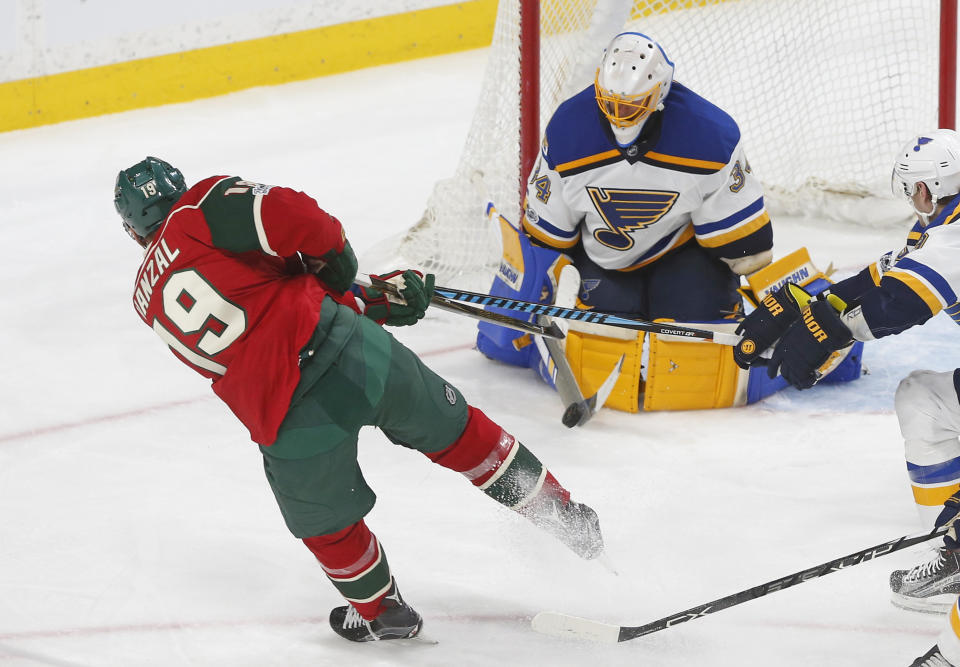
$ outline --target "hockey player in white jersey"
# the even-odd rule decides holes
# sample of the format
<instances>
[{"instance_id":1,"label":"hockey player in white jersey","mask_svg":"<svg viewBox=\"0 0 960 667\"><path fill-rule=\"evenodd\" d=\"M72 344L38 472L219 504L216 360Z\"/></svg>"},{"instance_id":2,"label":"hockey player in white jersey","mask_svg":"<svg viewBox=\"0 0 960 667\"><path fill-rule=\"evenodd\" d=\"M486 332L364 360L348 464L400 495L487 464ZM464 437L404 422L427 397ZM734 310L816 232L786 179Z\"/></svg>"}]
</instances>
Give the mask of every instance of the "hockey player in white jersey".
<instances>
[{"instance_id":1,"label":"hockey player in white jersey","mask_svg":"<svg viewBox=\"0 0 960 667\"><path fill-rule=\"evenodd\" d=\"M740 310L739 274L750 273L771 262L772 230L760 183L745 157L739 127L728 114L673 79L674 66L660 45L642 33L628 32L616 36L606 49L594 83L560 105L547 125L540 156L529 179L523 230L539 244L569 253L582 278L581 302L587 307L651 319L665 317L686 321L709 320L732 315Z\"/></svg>"},{"instance_id":2,"label":"hockey player in white jersey","mask_svg":"<svg viewBox=\"0 0 960 667\"><path fill-rule=\"evenodd\" d=\"M823 363L853 340L868 341L898 333L925 322L942 310L960 324L960 137L954 130L940 129L913 138L898 152L891 177L894 194L910 201L918 216L901 251L888 253L873 264L814 298L792 284L771 295L781 310L777 318L770 317L770 310L757 309L740 326L750 353L738 348L737 363L753 363L764 349L779 337L767 369L771 376L778 371L795 387L808 388L818 381ZM960 502L960 368L950 372L914 371L898 385L894 403L904 441L907 469L924 531L956 520ZM957 604L960 587L960 545L954 536L938 546L931 558L909 570L897 570L889 577L894 604L923 611L949 611L949 620L935 647L913 664L920 666L960 666L960 613Z\"/></svg>"}]
</instances>

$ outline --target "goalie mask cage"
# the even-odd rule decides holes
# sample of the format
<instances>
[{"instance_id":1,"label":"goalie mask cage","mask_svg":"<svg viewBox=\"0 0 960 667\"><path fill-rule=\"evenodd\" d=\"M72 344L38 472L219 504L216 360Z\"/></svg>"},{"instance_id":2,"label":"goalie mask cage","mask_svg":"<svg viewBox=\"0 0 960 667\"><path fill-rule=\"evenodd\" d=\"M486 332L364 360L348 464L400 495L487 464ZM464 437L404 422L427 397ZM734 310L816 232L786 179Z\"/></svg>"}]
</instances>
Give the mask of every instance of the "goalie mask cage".
<instances>
[{"instance_id":1,"label":"goalie mask cage","mask_svg":"<svg viewBox=\"0 0 960 667\"><path fill-rule=\"evenodd\" d=\"M488 220L485 209L489 201L515 225L520 221L523 185L537 155L542 129L561 100L592 84L605 45L618 32L635 29L658 41L676 66L675 78L730 113L740 125L747 157L764 184L767 205L772 214L811 215L872 225L907 220L910 208L892 199L889 186L893 154L910 136L937 127L954 127L956 48L956 0L591 0L501 0L478 105L454 176L437 183L421 220L392 244L403 260L437 274L438 281L481 284L491 278L502 252L499 227Z\"/></svg>"}]
</instances>

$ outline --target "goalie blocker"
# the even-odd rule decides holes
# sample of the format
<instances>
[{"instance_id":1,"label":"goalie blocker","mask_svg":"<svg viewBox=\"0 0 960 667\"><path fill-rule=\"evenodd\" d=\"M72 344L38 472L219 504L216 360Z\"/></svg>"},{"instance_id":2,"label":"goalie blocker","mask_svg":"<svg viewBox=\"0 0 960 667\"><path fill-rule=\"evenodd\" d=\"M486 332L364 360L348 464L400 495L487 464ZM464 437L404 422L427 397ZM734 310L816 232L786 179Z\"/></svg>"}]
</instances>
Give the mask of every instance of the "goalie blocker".
<instances>
[{"instance_id":1,"label":"goalie blocker","mask_svg":"<svg viewBox=\"0 0 960 667\"><path fill-rule=\"evenodd\" d=\"M584 395L594 394L622 355L624 360L620 376L604 405L621 411L702 409L740 406L756 402L788 385L782 377L768 378L764 366L741 370L733 360L733 348L711 342L624 330L572 321L565 342L565 355ZM504 248L500 267L490 291L492 295L554 304L561 272L572 263L568 257L557 251L532 245L528 238L490 205L487 214L500 225ZM739 290L751 307L789 281L815 294L827 288L832 282L813 265L804 247L746 277L747 285ZM532 367L549 385L555 388L549 361L543 359L529 334L522 334L483 321L478 326L477 348L487 357L515 365ZM830 370L820 382L846 382L860 377L862 343L856 343L840 358L831 360ZM738 320L722 320L709 322L676 322L698 328L734 333Z\"/></svg>"}]
</instances>

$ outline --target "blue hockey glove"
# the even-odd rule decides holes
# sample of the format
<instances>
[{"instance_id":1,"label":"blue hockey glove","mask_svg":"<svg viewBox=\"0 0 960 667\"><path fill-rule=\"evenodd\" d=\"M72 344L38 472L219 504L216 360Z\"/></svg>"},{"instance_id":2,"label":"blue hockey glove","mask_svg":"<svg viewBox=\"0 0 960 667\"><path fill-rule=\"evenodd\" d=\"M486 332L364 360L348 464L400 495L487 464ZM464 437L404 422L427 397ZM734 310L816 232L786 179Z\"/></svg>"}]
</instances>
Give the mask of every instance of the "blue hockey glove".
<instances>
[{"instance_id":1,"label":"blue hockey glove","mask_svg":"<svg viewBox=\"0 0 960 667\"><path fill-rule=\"evenodd\" d=\"M956 522L960 513L960 490L945 501L944 508L935 520L935 527L949 526L949 530L943 539L944 544L948 549L955 550L960 550L960 542L957 535L956 528Z\"/></svg>"},{"instance_id":2,"label":"blue hockey glove","mask_svg":"<svg viewBox=\"0 0 960 667\"><path fill-rule=\"evenodd\" d=\"M801 310L801 319L792 325L776 346L767 367L768 377L773 378L779 373L792 385L799 389L811 388L822 377L820 369L830 358L833 353L852 343L852 335L849 329L840 319L840 314L846 304L835 295L830 294L825 300L814 301Z\"/></svg>"},{"instance_id":3,"label":"blue hockey glove","mask_svg":"<svg viewBox=\"0 0 960 667\"><path fill-rule=\"evenodd\" d=\"M760 355L778 340L800 316L801 309L807 305L812 297L801 287L792 283L787 283L777 291L767 295L754 310L741 322L735 332L743 337L733 351L734 360L740 368L746 369L753 365L764 365L768 361Z\"/></svg>"},{"instance_id":4,"label":"blue hockey glove","mask_svg":"<svg viewBox=\"0 0 960 667\"><path fill-rule=\"evenodd\" d=\"M371 275L372 278L395 284L401 293L399 297L387 294L377 288L354 285L351 290L365 303L364 315L380 324L395 326L405 326L414 324L423 317L433 295L434 289L434 274L428 274L423 278L419 272L412 270L401 271L397 270L383 275Z\"/></svg>"},{"instance_id":5,"label":"blue hockey glove","mask_svg":"<svg viewBox=\"0 0 960 667\"><path fill-rule=\"evenodd\" d=\"M319 257L304 255L303 258L308 271L315 274L326 286L339 293L343 293L350 289L356 277L358 269L358 261L352 248L347 240L342 251L338 252L331 250Z\"/></svg>"}]
</instances>

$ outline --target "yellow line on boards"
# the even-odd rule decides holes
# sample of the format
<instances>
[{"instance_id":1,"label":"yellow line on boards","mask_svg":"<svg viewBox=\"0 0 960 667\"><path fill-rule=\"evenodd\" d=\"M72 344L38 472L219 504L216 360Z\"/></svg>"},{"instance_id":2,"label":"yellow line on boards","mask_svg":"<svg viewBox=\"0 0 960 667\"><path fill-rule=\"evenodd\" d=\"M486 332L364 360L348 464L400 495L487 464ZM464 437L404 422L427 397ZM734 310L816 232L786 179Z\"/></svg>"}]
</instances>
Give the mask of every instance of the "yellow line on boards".
<instances>
[{"instance_id":1,"label":"yellow line on boards","mask_svg":"<svg viewBox=\"0 0 960 667\"><path fill-rule=\"evenodd\" d=\"M258 86L280 84L413 59L484 47L491 44L498 0L471 0L451 5L227 44L46 76L0 83L0 131L14 130L121 111L210 97Z\"/></svg>"}]
</instances>

